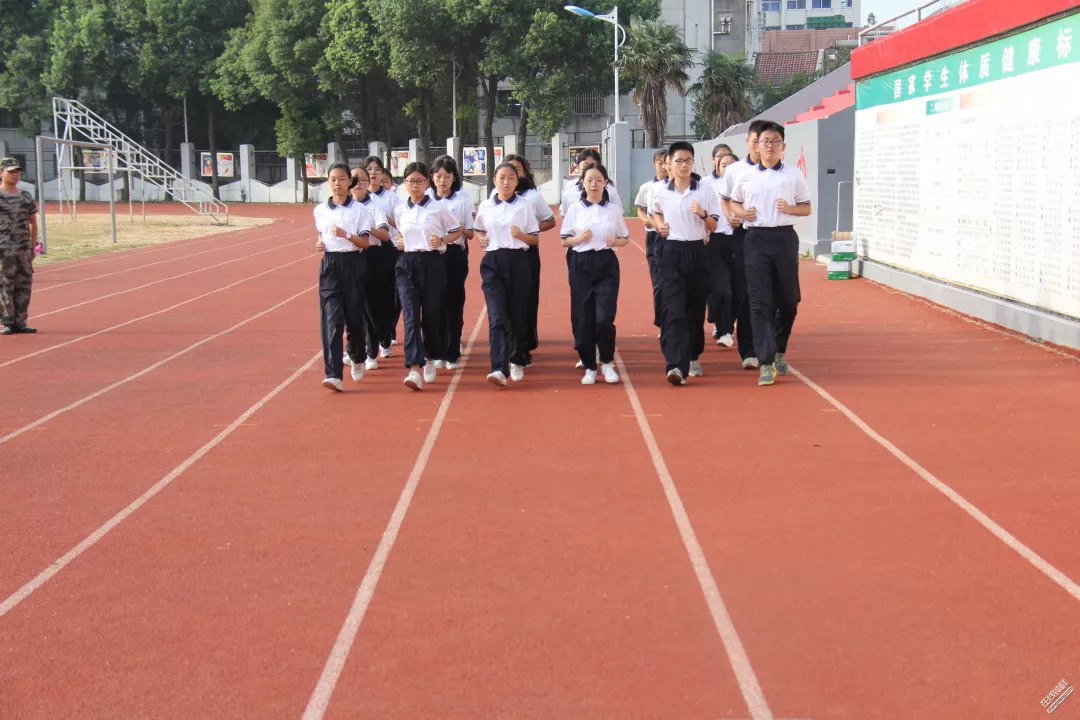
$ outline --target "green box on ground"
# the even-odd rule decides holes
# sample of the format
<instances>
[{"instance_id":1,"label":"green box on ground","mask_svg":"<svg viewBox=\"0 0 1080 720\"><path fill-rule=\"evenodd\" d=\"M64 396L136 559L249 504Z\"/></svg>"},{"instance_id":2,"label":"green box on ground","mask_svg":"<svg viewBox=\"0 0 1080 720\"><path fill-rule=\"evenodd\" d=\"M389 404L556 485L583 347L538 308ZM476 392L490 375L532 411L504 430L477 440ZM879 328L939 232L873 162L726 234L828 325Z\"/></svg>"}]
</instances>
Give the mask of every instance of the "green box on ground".
<instances>
[{"instance_id":1,"label":"green box on ground","mask_svg":"<svg viewBox=\"0 0 1080 720\"><path fill-rule=\"evenodd\" d=\"M855 240L833 240L831 243L831 259L834 261L850 261L855 259Z\"/></svg>"},{"instance_id":2,"label":"green box on ground","mask_svg":"<svg viewBox=\"0 0 1080 720\"><path fill-rule=\"evenodd\" d=\"M851 261L831 261L827 263L827 279L832 280L845 280L851 278Z\"/></svg>"}]
</instances>

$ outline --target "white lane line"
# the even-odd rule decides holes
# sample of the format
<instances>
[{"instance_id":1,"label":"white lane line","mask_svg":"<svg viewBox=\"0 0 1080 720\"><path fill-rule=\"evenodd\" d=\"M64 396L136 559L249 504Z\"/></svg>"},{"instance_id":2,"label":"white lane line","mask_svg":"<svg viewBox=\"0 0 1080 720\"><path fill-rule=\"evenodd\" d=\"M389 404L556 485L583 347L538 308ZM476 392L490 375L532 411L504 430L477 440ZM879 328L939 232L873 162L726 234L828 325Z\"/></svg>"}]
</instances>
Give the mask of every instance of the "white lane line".
<instances>
[{"instance_id":1,"label":"white lane line","mask_svg":"<svg viewBox=\"0 0 1080 720\"><path fill-rule=\"evenodd\" d=\"M307 288L264 310L237 323L226 329L202 339L165 358L154 363L133 374L115 382L61 408L53 411L1 437L0 444L5 443L65 413L75 409L113 390L137 379L170 362L206 344L258 319L279 308L302 295L310 293L319 286L317 284Z\"/></svg>"},{"instance_id":2,"label":"white lane line","mask_svg":"<svg viewBox=\"0 0 1080 720\"><path fill-rule=\"evenodd\" d=\"M97 264L117 261L123 259L140 258L147 255L170 250L181 249L220 239L220 233L214 235L190 238L191 242L184 240L171 241L163 244L138 247L125 250L119 254L113 253L105 253L105 257L84 262L80 260L60 261L46 265L42 270L35 270L35 276L50 274L66 270L74 270ZM295 225L295 220L285 218L265 225L256 226L226 233L231 237L242 236L246 233L256 231L272 229L280 225ZM276 237L283 233L277 233L266 238Z\"/></svg>"},{"instance_id":3,"label":"white lane line","mask_svg":"<svg viewBox=\"0 0 1080 720\"><path fill-rule=\"evenodd\" d=\"M792 366L791 373L811 388L827 402L843 414L857 427L921 478L944 495L983 527L1074 598L1080 601L1080 586L993 520L977 507L930 472L871 427L857 415L825 390Z\"/></svg>"},{"instance_id":4,"label":"white lane line","mask_svg":"<svg viewBox=\"0 0 1080 720\"><path fill-rule=\"evenodd\" d=\"M264 250L244 255L240 257L212 265L146 283L135 287L107 294L53 310L41 313L34 313L33 318L37 319L76 308L102 300L133 292L162 283L182 278L191 275L239 262L243 262L260 255L293 247L296 242L289 243Z\"/></svg>"},{"instance_id":5,"label":"white lane line","mask_svg":"<svg viewBox=\"0 0 1080 720\"><path fill-rule=\"evenodd\" d=\"M298 232L298 230L290 230L277 234L253 239L231 245L213 248L186 255L170 258L97 275L47 286L33 292L39 294L72 285L126 273L158 265L170 263L211 253L217 253L242 247L254 243L260 242L287 234Z\"/></svg>"},{"instance_id":6,"label":"white lane line","mask_svg":"<svg viewBox=\"0 0 1080 720\"><path fill-rule=\"evenodd\" d=\"M446 391L431 427L360 585L303 715L303 720L319 720L324 717L329 703L388 559L442 426L459 382L468 364L473 346L486 316L486 305L481 311L468 340L462 366L457 370Z\"/></svg>"},{"instance_id":7,"label":"white lane line","mask_svg":"<svg viewBox=\"0 0 1080 720\"><path fill-rule=\"evenodd\" d=\"M616 351L615 357L623 383L672 513L714 623L725 649L745 702L753 720L774 720L748 656L724 602L703 550L697 538L686 510L657 443L621 355Z\"/></svg>"},{"instance_id":8,"label":"white lane line","mask_svg":"<svg viewBox=\"0 0 1080 720\"><path fill-rule=\"evenodd\" d=\"M0 604L0 619L82 554L92 547L121 522L132 514L218 445L253 415L311 367L322 355L321 351L270 392L240 415L234 422L201 447L144 493L18 590Z\"/></svg>"},{"instance_id":9,"label":"white lane line","mask_svg":"<svg viewBox=\"0 0 1080 720\"><path fill-rule=\"evenodd\" d=\"M188 304L215 294L297 263L303 262L320 253L312 253L296 260L277 266L213 290L180 302L160 310L152 312L98 331L77 337L65 342L56 344L0 363L0 369L30 358L100 335L173 310Z\"/></svg>"}]
</instances>

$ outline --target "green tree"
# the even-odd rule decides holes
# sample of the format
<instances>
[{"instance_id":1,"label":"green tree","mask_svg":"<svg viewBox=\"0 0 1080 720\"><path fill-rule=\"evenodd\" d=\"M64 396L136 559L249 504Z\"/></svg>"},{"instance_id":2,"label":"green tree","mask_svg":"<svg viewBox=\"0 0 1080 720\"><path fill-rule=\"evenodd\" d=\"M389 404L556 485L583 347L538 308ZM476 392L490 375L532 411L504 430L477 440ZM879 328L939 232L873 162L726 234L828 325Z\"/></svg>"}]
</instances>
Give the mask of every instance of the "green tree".
<instances>
[{"instance_id":1,"label":"green tree","mask_svg":"<svg viewBox=\"0 0 1080 720\"><path fill-rule=\"evenodd\" d=\"M678 27L659 20L644 20L634 16L631 21L628 41L620 54L622 68L630 78L633 86L633 97L641 110L641 118L650 147L659 147L666 133L667 112L666 93L669 88L683 93L689 78L686 70L694 64L695 52L687 46L680 35Z\"/></svg>"},{"instance_id":2,"label":"green tree","mask_svg":"<svg viewBox=\"0 0 1080 720\"><path fill-rule=\"evenodd\" d=\"M702 138L719 136L726 128L743 121L750 115L753 108L755 82L753 70L747 63L744 55L727 55L710 50L704 57L702 74L698 81L689 87L688 94L694 100L695 114L695 132Z\"/></svg>"},{"instance_id":3,"label":"green tree","mask_svg":"<svg viewBox=\"0 0 1080 720\"><path fill-rule=\"evenodd\" d=\"M814 75L803 73L798 73L789 80L774 84L764 84L759 86L758 90L760 97L758 108L759 112L763 112L813 83L817 79Z\"/></svg>"}]
</instances>

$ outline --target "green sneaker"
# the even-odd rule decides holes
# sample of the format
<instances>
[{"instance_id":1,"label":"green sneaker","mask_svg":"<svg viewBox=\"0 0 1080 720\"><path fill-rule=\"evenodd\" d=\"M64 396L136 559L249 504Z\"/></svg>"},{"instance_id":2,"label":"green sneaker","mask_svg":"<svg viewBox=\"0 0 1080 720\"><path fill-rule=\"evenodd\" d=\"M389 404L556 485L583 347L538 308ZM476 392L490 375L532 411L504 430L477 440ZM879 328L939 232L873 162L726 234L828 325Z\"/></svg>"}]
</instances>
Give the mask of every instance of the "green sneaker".
<instances>
[{"instance_id":1,"label":"green sneaker","mask_svg":"<svg viewBox=\"0 0 1080 720\"><path fill-rule=\"evenodd\" d=\"M789 367L786 361L785 353L778 352L775 356L774 365L777 374L782 375L787 375L789 372Z\"/></svg>"},{"instance_id":2,"label":"green sneaker","mask_svg":"<svg viewBox=\"0 0 1080 720\"><path fill-rule=\"evenodd\" d=\"M776 370L775 365L761 365L758 383L759 386L772 385L774 384L776 376Z\"/></svg>"}]
</instances>

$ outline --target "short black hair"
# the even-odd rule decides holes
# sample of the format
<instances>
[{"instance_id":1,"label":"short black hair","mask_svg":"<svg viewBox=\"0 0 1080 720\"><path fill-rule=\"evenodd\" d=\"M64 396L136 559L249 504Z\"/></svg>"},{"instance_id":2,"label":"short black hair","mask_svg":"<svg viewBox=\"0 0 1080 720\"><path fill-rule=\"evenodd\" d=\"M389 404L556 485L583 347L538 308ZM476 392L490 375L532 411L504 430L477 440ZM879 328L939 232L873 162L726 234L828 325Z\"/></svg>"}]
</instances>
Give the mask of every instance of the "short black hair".
<instances>
[{"instance_id":1,"label":"short black hair","mask_svg":"<svg viewBox=\"0 0 1080 720\"><path fill-rule=\"evenodd\" d=\"M668 152L666 149L662 149L656 151L653 156L653 162L662 159L666 159L668 156Z\"/></svg>"},{"instance_id":2,"label":"short black hair","mask_svg":"<svg viewBox=\"0 0 1080 720\"><path fill-rule=\"evenodd\" d=\"M327 172L327 179L333 170L343 170L350 179L349 189L355 187L359 179L352 175L351 169L347 163L341 162L335 162L328 167Z\"/></svg>"},{"instance_id":3,"label":"short black hair","mask_svg":"<svg viewBox=\"0 0 1080 720\"><path fill-rule=\"evenodd\" d=\"M406 166L402 175L402 178L406 178L413 173L420 173L425 179L430 180L430 172L426 164L419 162L412 162Z\"/></svg>"},{"instance_id":4,"label":"short black hair","mask_svg":"<svg viewBox=\"0 0 1080 720\"><path fill-rule=\"evenodd\" d=\"M763 119L759 119L751 122L747 131L748 135L751 134L759 134L763 125L769 122L769 121Z\"/></svg>"},{"instance_id":5,"label":"short black hair","mask_svg":"<svg viewBox=\"0 0 1080 720\"><path fill-rule=\"evenodd\" d=\"M374 163L378 166L381 171L385 173L386 169L383 161L380 157L375 155L371 155L366 158L363 163L363 164L366 169L370 164Z\"/></svg>"},{"instance_id":6,"label":"short black hair","mask_svg":"<svg viewBox=\"0 0 1080 720\"><path fill-rule=\"evenodd\" d=\"M695 155L694 148L692 144L686 141L676 141L671 144L668 150L669 156L674 156L675 152L682 150L689 151L692 157Z\"/></svg>"},{"instance_id":7,"label":"short black hair","mask_svg":"<svg viewBox=\"0 0 1080 720\"><path fill-rule=\"evenodd\" d=\"M607 170L602 164L598 163L580 170L580 179L583 181L586 174L589 170L598 170L603 176L605 180L605 187L610 181Z\"/></svg>"},{"instance_id":8,"label":"short black hair","mask_svg":"<svg viewBox=\"0 0 1080 720\"><path fill-rule=\"evenodd\" d=\"M444 155L436 158L432 166L432 175L437 171L441 169L452 174L453 178L451 185L451 193L457 192L462 186L462 179L456 161L450 155Z\"/></svg>"},{"instance_id":9,"label":"short black hair","mask_svg":"<svg viewBox=\"0 0 1080 720\"><path fill-rule=\"evenodd\" d=\"M592 148L586 148L579 153L577 159L578 163L582 162L587 159L592 159L599 163L601 162L601 157L598 151Z\"/></svg>"},{"instance_id":10,"label":"short black hair","mask_svg":"<svg viewBox=\"0 0 1080 720\"><path fill-rule=\"evenodd\" d=\"M729 157L733 158L736 162L740 160L740 158L734 153L732 151L721 156L720 159L722 160L727 157Z\"/></svg>"},{"instance_id":11,"label":"short black hair","mask_svg":"<svg viewBox=\"0 0 1080 720\"><path fill-rule=\"evenodd\" d=\"M729 145L722 143L716 145L712 148L711 155L715 158L718 151L723 150L727 151L723 154L731 154L732 149Z\"/></svg>"},{"instance_id":12,"label":"short black hair","mask_svg":"<svg viewBox=\"0 0 1080 720\"><path fill-rule=\"evenodd\" d=\"M536 187L530 164L526 158L519 154L513 153L504 157L504 162L510 163L514 161L520 162L524 171L524 176L519 175L519 180L517 188L517 192L522 193Z\"/></svg>"},{"instance_id":13,"label":"short black hair","mask_svg":"<svg viewBox=\"0 0 1080 720\"><path fill-rule=\"evenodd\" d=\"M773 131L778 133L782 141L785 140L785 129L781 124L771 121L763 121L758 131L759 138L764 132Z\"/></svg>"}]
</instances>

